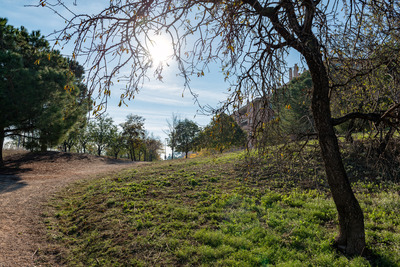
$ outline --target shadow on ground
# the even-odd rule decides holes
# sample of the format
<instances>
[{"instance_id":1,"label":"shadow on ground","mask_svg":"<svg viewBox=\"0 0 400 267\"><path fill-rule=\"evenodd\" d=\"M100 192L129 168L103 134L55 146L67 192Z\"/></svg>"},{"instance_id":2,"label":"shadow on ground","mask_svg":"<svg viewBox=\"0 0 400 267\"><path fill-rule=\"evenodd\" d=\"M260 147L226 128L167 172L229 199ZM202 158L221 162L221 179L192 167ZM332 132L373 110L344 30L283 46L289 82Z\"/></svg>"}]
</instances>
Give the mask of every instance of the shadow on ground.
<instances>
[{"instance_id":1,"label":"shadow on ground","mask_svg":"<svg viewBox=\"0 0 400 267\"><path fill-rule=\"evenodd\" d=\"M55 173L59 173L75 167L75 163L83 164L100 163L110 164L133 163L130 161L122 160L118 160L106 157L101 157L87 154L69 153L53 151L41 152L30 152L22 151L24 152L10 153L4 157L4 166L0 167L0 194L17 190L27 185L28 183L24 182L26 174L33 175L51 175Z\"/></svg>"},{"instance_id":2,"label":"shadow on ground","mask_svg":"<svg viewBox=\"0 0 400 267\"><path fill-rule=\"evenodd\" d=\"M28 184L22 180L21 179L19 176L15 175L6 175L0 174L0 194L15 191L24 187Z\"/></svg>"}]
</instances>

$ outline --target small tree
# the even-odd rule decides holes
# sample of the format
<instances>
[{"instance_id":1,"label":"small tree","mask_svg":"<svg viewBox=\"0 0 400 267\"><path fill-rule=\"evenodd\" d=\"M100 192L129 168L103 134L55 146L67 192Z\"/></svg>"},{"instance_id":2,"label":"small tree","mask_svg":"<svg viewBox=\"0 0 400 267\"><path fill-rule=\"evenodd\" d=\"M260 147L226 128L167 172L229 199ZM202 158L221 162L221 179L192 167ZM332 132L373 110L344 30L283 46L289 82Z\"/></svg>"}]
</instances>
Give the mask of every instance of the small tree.
<instances>
[{"instance_id":1,"label":"small tree","mask_svg":"<svg viewBox=\"0 0 400 267\"><path fill-rule=\"evenodd\" d=\"M97 151L97 155L100 156L105 148L109 145L112 139L113 133L116 127L117 126L113 125L113 121L111 117L105 116L98 116L95 121L93 121L89 122L89 132L90 140L96 145Z\"/></svg>"},{"instance_id":2,"label":"small tree","mask_svg":"<svg viewBox=\"0 0 400 267\"><path fill-rule=\"evenodd\" d=\"M145 141L146 153L144 159L146 161L150 161L159 160L160 158L160 153L159 153L163 146L162 142L157 138L156 138L152 135L145 137Z\"/></svg>"},{"instance_id":3,"label":"small tree","mask_svg":"<svg viewBox=\"0 0 400 267\"><path fill-rule=\"evenodd\" d=\"M72 147L77 145L78 140L78 129L74 128L72 130L68 132L68 133L65 137L62 142L62 148L64 152L70 152Z\"/></svg>"},{"instance_id":4,"label":"small tree","mask_svg":"<svg viewBox=\"0 0 400 267\"><path fill-rule=\"evenodd\" d=\"M89 125L87 124L86 120L80 124L77 130L77 139L78 139L76 144L77 150L81 152L82 153L86 153L87 149L87 146L90 141Z\"/></svg>"},{"instance_id":5,"label":"small tree","mask_svg":"<svg viewBox=\"0 0 400 267\"><path fill-rule=\"evenodd\" d=\"M176 134L176 128L180 120L176 114L172 113L171 121L167 120L168 128L168 130L167 131L163 131L168 135L168 145L171 149L171 155L172 159L174 159L174 155L175 149L177 145Z\"/></svg>"},{"instance_id":6,"label":"small tree","mask_svg":"<svg viewBox=\"0 0 400 267\"><path fill-rule=\"evenodd\" d=\"M246 143L247 138L246 134L240 127L232 117L224 113L222 113L213 117L212 121L201 132L198 139L197 144L197 148L208 148L217 150L221 153L224 151L233 147L244 147Z\"/></svg>"},{"instance_id":7,"label":"small tree","mask_svg":"<svg viewBox=\"0 0 400 267\"><path fill-rule=\"evenodd\" d=\"M117 128L114 128L112 134L110 142L108 146L107 153L108 153L114 157L116 160L118 157L118 156L121 152L126 146L124 137L121 132L118 131Z\"/></svg>"},{"instance_id":8,"label":"small tree","mask_svg":"<svg viewBox=\"0 0 400 267\"><path fill-rule=\"evenodd\" d=\"M184 152L186 159L188 156L188 152L193 149L195 148L195 140L200 130L197 124L190 120L186 119L184 120L179 122L176 127L176 144L177 142L176 150L179 152Z\"/></svg>"},{"instance_id":9,"label":"small tree","mask_svg":"<svg viewBox=\"0 0 400 267\"><path fill-rule=\"evenodd\" d=\"M130 114L127 116L127 120L125 123L121 124L121 126L123 130L122 134L125 140L126 144L130 157L132 161L136 161L137 160L137 156L139 152L142 141L145 135L144 124L144 120L146 120L142 117L137 115Z\"/></svg>"}]
</instances>

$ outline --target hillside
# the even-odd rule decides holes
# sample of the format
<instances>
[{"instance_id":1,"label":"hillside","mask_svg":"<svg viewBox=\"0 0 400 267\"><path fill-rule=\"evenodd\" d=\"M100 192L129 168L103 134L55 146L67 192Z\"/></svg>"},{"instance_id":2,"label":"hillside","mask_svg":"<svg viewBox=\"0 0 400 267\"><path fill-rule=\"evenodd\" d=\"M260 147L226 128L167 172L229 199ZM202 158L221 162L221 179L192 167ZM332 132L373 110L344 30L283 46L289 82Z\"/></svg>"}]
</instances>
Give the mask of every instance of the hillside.
<instances>
[{"instance_id":1,"label":"hillside","mask_svg":"<svg viewBox=\"0 0 400 267\"><path fill-rule=\"evenodd\" d=\"M38 262L46 262L49 256L56 256L59 264L70 266L263 266L271 265L288 266L400 266L400 201L398 181L377 180L375 170L356 165L360 158L352 158L351 153L345 155L347 167L352 176L357 171L364 179L353 180L353 187L365 213L367 241L369 251L367 257L348 258L331 246L337 230L336 211L325 182L321 164L310 147L302 156L292 157L273 151L260 163L242 153L234 153L188 160L178 160L155 163L98 179L81 182L65 190L51 203L52 211L47 213L45 218L51 245L41 251Z\"/></svg>"},{"instance_id":2,"label":"hillside","mask_svg":"<svg viewBox=\"0 0 400 267\"><path fill-rule=\"evenodd\" d=\"M96 175L119 171L125 168L134 168L138 163L110 160L105 158L87 155L55 152L37 153L28 153L24 151L5 151L5 168L0 169L0 266L40 266L35 263L36 256L40 254L41 248L47 246L46 233L42 215L46 204L55 192L78 180L94 178ZM45 265L56 266L50 259Z\"/></svg>"}]
</instances>

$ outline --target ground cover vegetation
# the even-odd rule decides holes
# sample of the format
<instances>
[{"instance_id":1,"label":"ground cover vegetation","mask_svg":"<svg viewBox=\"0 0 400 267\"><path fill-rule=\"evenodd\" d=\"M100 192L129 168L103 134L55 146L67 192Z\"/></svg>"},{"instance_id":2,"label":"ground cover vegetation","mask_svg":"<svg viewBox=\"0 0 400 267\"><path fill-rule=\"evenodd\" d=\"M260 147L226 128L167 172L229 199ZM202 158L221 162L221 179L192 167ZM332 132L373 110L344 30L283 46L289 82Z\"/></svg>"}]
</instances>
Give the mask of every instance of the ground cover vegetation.
<instances>
[{"instance_id":1,"label":"ground cover vegetation","mask_svg":"<svg viewBox=\"0 0 400 267\"><path fill-rule=\"evenodd\" d=\"M338 214L338 234L335 240L337 246L349 255L362 255L366 250L365 227L363 211L353 192L340 150L336 127L359 119L370 122L369 129L380 128L381 136L373 135L380 143L378 156L383 154L398 128L400 104L398 96L399 72L399 32L400 4L396 1L318 1L309 0L301 1L281 0L277 1L255 0L223 1L185 0L124 1L114 0L106 7L95 15L71 13L65 28L55 33L58 42L75 44L74 54L84 56L92 63L88 75L90 93L98 90L105 99L110 95L111 85L121 80L126 81L126 90L121 96L121 102L134 97L147 77L147 71L155 66L149 49L155 35L163 34L170 39L174 53L171 58L175 60L188 88L191 76L204 77L211 66L217 62L230 86L227 90L231 93L221 111L239 107L244 103L258 97L262 98L266 104L276 90L283 90L288 65L287 56L294 52L298 53L303 64L309 71L313 85L310 94L310 106L315 132L310 134L318 139L327 180ZM70 11L63 1L40 0L38 5L54 9L62 9L64 15ZM162 72L166 64L161 63L155 71L155 77L162 79ZM121 71L128 66L131 76ZM103 101L97 109L102 109ZM263 130L269 130L262 124ZM256 136L256 141L263 139Z\"/></svg>"},{"instance_id":2,"label":"ground cover vegetation","mask_svg":"<svg viewBox=\"0 0 400 267\"><path fill-rule=\"evenodd\" d=\"M398 176L387 180L383 170L364 163L366 154L351 146L341 143L345 166L356 195L365 214L367 256L348 258L332 246L337 229L337 212L320 162L319 149L317 142L309 142L301 154L290 152L277 146L261 160L244 152L229 153L187 160L179 160L159 162L98 179L80 182L66 189L51 201L52 208L44 217L48 232L48 237L52 245L48 249L40 252L41 260L45 262L47 253L58 256L59 262L68 266L274 266L395 266L400 264L400 220L397 215L400 211L399 181Z\"/></svg>"}]
</instances>

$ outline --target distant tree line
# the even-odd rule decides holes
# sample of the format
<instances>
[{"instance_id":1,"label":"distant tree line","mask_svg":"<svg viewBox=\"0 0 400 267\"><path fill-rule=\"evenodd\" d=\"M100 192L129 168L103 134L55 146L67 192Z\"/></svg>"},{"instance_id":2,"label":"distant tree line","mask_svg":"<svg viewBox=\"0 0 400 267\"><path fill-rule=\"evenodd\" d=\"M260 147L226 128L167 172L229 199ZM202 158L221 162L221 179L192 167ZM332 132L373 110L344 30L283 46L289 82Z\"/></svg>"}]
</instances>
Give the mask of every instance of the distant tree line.
<instances>
[{"instance_id":1,"label":"distant tree line","mask_svg":"<svg viewBox=\"0 0 400 267\"><path fill-rule=\"evenodd\" d=\"M141 116L130 114L127 117L125 122L118 125L114 124L113 119L107 115L98 116L89 120L83 120L71 129L60 144L60 149L66 152L70 152L94 154L99 156L104 155L116 158L128 158L134 161L151 161L160 159L159 153L163 146L160 140L147 132L144 127L144 123L145 119Z\"/></svg>"},{"instance_id":2,"label":"distant tree line","mask_svg":"<svg viewBox=\"0 0 400 267\"><path fill-rule=\"evenodd\" d=\"M93 103L87 93L87 88L84 83L84 68L73 59L64 58L59 51L51 49L48 41L37 30L30 33L23 27L16 28L8 24L8 20L0 17L0 166L3 165L2 151L5 138L11 138L17 147L23 147L32 151L45 151L49 148L58 148L64 151L86 153L111 156L115 158L122 156L129 157L132 161L141 160L150 161L159 159L158 151L163 147L160 141L147 133L144 128L144 119L136 115L129 115L126 122L122 123L119 130L110 117L102 115L90 120L86 117Z\"/></svg>"},{"instance_id":3,"label":"distant tree line","mask_svg":"<svg viewBox=\"0 0 400 267\"><path fill-rule=\"evenodd\" d=\"M168 146L172 149L172 154L171 158L173 159L176 152L184 153L187 159L189 152L195 152L203 150L214 151L221 153L233 148L242 148L246 146L247 135L239 126L235 120L230 116L224 113L222 113L214 116L209 124L203 128L199 127L196 123L188 119L181 120L173 113L171 122L167 120L169 128L166 132L168 136Z\"/></svg>"}]
</instances>

